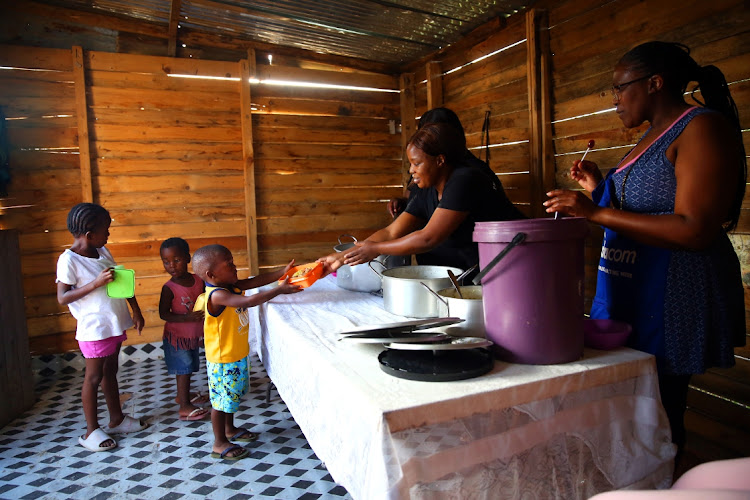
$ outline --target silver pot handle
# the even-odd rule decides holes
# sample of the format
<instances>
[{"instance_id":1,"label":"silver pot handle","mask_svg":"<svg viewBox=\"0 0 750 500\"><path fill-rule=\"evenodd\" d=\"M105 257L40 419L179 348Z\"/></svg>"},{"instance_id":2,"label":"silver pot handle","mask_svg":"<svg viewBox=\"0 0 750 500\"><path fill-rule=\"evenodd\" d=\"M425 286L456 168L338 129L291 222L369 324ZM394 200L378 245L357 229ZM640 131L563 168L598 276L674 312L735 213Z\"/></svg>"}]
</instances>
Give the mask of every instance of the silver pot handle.
<instances>
[{"instance_id":1,"label":"silver pot handle","mask_svg":"<svg viewBox=\"0 0 750 500\"><path fill-rule=\"evenodd\" d=\"M387 268L384 264L376 260L372 260L374 261L369 261L367 264L370 269L382 279L383 277L381 273L376 270L372 267L372 263L375 262L379 264L385 268L382 270L386 270Z\"/></svg>"},{"instance_id":2,"label":"silver pot handle","mask_svg":"<svg viewBox=\"0 0 750 500\"><path fill-rule=\"evenodd\" d=\"M444 300L443 299L440 295L433 290L427 285L423 282L418 282L424 287L433 295L440 301L444 304L449 308L448 302Z\"/></svg>"},{"instance_id":3,"label":"silver pot handle","mask_svg":"<svg viewBox=\"0 0 750 500\"><path fill-rule=\"evenodd\" d=\"M343 234L339 236L338 239L339 244L343 244L343 243L341 239L345 237L348 237L352 239L355 244L358 241L356 237L350 234Z\"/></svg>"}]
</instances>

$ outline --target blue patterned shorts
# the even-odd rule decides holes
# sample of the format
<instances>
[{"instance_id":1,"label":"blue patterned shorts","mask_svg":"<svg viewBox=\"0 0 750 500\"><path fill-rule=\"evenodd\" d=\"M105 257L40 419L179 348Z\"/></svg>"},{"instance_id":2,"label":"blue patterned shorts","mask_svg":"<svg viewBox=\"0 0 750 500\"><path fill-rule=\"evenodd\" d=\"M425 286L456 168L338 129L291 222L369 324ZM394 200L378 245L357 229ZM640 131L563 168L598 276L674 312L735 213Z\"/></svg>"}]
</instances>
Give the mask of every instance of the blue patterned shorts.
<instances>
[{"instance_id":1,"label":"blue patterned shorts","mask_svg":"<svg viewBox=\"0 0 750 500\"><path fill-rule=\"evenodd\" d=\"M241 398L248 392L249 386L249 380L248 359L244 358L235 362L227 363L215 363L207 361L207 368L209 391L211 404L214 409L226 413L235 413L238 411Z\"/></svg>"}]
</instances>

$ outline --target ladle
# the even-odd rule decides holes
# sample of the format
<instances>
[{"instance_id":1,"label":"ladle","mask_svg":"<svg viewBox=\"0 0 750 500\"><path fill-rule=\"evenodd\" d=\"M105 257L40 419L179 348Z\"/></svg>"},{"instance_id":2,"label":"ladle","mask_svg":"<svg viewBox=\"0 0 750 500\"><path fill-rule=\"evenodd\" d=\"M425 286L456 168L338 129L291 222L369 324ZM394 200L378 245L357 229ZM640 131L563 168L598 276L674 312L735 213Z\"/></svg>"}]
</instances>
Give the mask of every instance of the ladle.
<instances>
[{"instance_id":1,"label":"ladle","mask_svg":"<svg viewBox=\"0 0 750 500\"><path fill-rule=\"evenodd\" d=\"M463 279L476 269L478 266L478 264L475 264L462 273L456 278L459 283L463 283Z\"/></svg>"},{"instance_id":2,"label":"ladle","mask_svg":"<svg viewBox=\"0 0 750 500\"><path fill-rule=\"evenodd\" d=\"M459 297L459 298L463 299L463 296L460 289L457 278L451 270L448 270L447 272L452 283Z\"/></svg>"}]
</instances>

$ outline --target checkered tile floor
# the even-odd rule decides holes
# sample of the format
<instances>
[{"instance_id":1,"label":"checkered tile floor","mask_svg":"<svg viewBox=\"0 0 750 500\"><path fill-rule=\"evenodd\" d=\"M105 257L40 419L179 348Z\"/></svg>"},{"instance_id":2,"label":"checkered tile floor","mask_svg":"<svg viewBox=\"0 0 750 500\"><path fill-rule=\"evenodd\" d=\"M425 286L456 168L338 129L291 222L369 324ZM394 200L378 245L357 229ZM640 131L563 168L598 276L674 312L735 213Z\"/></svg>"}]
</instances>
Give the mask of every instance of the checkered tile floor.
<instances>
[{"instance_id":1,"label":"checkered tile floor","mask_svg":"<svg viewBox=\"0 0 750 500\"><path fill-rule=\"evenodd\" d=\"M85 422L80 404L80 393L83 377L83 359L75 354L34 359L37 402L29 411L0 430L0 499L234 499L257 498L290 499L351 499L346 490L334 482L323 464L314 453L282 400L272 390L270 403L266 403L266 389L269 379L257 357L251 357L251 388L235 418L235 423L260 434L258 442L243 444L252 451L250 458L232 462L210 458L212 435L210 420L188 422L177 419L174 377L167 375L159 346L146 344L123 348L118 378L121 394L131 397L122 405L126 414L146 419L150 427L139 433L117 436L118 447L111 452L92 453L82 448L76 439L85 432ZM204 367L193 376L192 389L207 392L206 372ZM107 422L106 408L100 393L100 423Z\"/></svg>"}]
</instances>

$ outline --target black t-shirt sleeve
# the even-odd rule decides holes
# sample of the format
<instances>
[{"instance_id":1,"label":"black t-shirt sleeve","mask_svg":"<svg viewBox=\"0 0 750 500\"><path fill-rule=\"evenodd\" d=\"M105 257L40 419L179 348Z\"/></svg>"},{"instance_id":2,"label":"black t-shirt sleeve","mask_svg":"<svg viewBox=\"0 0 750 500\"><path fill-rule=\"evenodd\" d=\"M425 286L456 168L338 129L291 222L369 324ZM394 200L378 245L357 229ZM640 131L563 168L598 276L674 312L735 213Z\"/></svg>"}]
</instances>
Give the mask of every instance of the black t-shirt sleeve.
<instances>
[{"instance_id":1,"label":"black t-shirt sleeve","mask_svg":"<svg viewBox=\"0 0 750 500\"><path fill-rule=\"evenodd\" d=\"M483 186L481 175L475 170L469 167L463 167L455 170L445 187L442 198L437 207L462 212L472 212L477 206L477 201L482 190L486 189L490 186Z\"/></svg>"}]
</instances>

